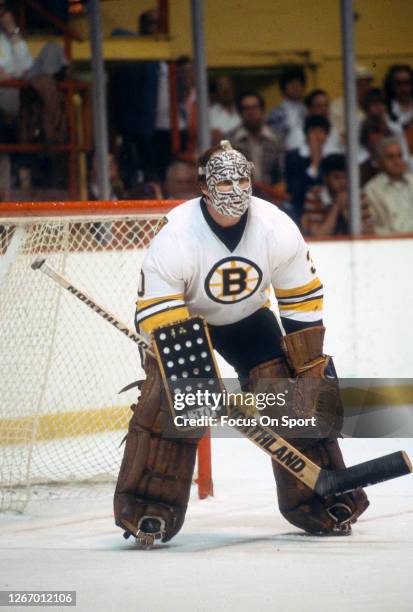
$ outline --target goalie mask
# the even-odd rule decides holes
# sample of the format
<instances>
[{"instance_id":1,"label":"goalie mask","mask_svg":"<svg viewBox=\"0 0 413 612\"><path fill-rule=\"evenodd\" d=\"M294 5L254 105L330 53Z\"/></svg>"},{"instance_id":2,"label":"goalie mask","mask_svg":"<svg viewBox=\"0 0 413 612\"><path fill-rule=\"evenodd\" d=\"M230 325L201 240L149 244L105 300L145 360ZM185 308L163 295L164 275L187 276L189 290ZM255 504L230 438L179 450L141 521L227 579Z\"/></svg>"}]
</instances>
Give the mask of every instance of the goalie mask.
<instances>
[{"instance_id":1,"label":"goalie mask","mask_svg":"<svg viewBox=\"0 0 413 612\"><path fill-rule=\"evenodd\" d=\"M209 193L206 197L207 202L212 205L214 209L222 215L234 217L240 217L247 209L250 203L252 192L251 177L253 164L248 161L242 153L233 149L228 141L221 141L222 150L212 156L208 161L205 167L199 169L199 174L206 177L205 178Z\"/></svg>"}]
</instances>

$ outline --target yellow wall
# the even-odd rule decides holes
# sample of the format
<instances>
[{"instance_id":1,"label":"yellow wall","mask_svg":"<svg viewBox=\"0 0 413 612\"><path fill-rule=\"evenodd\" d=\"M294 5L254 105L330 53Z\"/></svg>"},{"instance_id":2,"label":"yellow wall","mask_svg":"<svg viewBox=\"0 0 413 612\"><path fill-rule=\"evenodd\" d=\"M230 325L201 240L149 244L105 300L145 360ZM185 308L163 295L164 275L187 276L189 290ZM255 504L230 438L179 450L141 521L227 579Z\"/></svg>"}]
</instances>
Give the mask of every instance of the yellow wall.
<instances>
[{"instance_id":1,"label":"yellow wall","mask_svg":"<svg viewBox=\"0 0 413 612\"><path fill-rule=\"evenodd\" d=\"M314 65L310 86L316 85L326 88L333 97L341 93L341 45L339 0L204 0L206 45L208 64L210 68L222 68L260 66L271 67L286 61L309 63ZM376 83L380 84L388 65L397 61L413 63L413 0L355 0L355 10L358 16L356 23L356 40L357 62L370 68L376 77ZM142 44L136 39L105 43L105 55L107 59L117 59L121 57L146 58L153 52L154 57L170 58L192 53L190 0L170 0L171 35L169 40ZM102 5L104 28L104 36L108 38L112 29L119 27L135 30L138 14L156 5L156 0L106 0ZM75 49L75 57L84 58L88 55L88 46L86 42ZM87 36L88 31L85 20L75 19L74 24ZM268 84L263 91L269 90L273 96L273 89Z\"/></svg>"}]
</instances>

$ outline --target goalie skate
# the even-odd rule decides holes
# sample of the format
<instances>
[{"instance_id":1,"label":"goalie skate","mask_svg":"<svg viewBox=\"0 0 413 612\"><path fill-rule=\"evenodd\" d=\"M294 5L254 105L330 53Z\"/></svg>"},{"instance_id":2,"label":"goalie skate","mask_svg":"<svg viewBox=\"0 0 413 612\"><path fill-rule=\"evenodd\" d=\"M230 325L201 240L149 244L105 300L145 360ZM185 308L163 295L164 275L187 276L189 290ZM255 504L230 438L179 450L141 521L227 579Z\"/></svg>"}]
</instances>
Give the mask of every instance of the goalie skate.
<instances>
[{"instance_id":1,"label":"goalie skate","mask_svg":"<svg viewBox=\"0 0 413 612\"><path fill-rule=\"evenodd\" d=\"M143 516L140 520L137 528L126 520L123 520L123 524L128 530L124 535L125 539L132 535L136 538L136 544L138 548L146 550L153 548L157 539L162 539L163 534L165 531L165 523L162 518L151 516Z\"/></svg>"}]
</instances>

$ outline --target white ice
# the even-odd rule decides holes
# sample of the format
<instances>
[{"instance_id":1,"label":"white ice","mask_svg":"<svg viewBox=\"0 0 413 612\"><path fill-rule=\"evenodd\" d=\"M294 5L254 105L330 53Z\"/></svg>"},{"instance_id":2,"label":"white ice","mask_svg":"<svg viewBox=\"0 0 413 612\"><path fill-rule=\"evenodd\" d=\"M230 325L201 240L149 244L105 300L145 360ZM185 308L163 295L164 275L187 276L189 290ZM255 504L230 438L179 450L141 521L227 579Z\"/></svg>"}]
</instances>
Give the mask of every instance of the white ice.
<instances>
[{"instance_id":1,"label":"white ice","mask_svg":"<svg viewBox=\"0 0 413 612\"><path fill-rule=\"evenodd\" d=\"M412 610L413 531L413 476L408 476L368 488L371 506L356 525L352 536L321 538L307 536L287 523L277 509L275 488L268 458L256 447L245 439L213 439L215 497L199 502L194 489L184 528L173 540L150 551L137 550L131 539L123 540L121 530L113 524L110 491L100 500L32 502L28 514L20 516L3 516L0 520L1 550L1 590L77 590L77 611L201 612L222 609L239 612L263 608L296 612L365 610L395 612ZM347 463L351 464L403 448L413 457L413 441L408 439L365 440L344 440L342 444ZM55 607L50 610L70 609Z\"/></svg>"}]
</instances>

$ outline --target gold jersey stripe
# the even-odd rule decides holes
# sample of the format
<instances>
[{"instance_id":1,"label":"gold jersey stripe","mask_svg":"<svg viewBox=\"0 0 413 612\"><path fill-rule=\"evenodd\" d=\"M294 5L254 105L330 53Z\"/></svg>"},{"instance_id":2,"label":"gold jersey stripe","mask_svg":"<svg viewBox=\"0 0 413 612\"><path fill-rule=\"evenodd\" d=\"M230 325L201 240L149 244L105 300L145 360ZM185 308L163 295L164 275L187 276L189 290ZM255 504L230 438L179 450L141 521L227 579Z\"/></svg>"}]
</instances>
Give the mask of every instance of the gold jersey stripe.
<instances>
[{"instance_id":1,"label":"gold jersey stripe","mask_svg":"<svg viewBox=\"0 0 413 612\"><path fill-rule=\"evenodd\" d=\"M322 287L321 280L317 277L308 283L304 285L297 287L289 289L284 289L274 288L275 294L277 298L298 296L302 294Z\"/></svg>"},{"instance_id":2,"label":"gold jersey stripe","mask_svg":"<svg viewBox=\"0 0 413 612\"><path fill-rule=\"evenodd\" d=\"M279 304L279 308L280 312L293 311L307 312L314 311L321 311L323 307L323 298L315 298L314 300L310 300L306 302L302 302L285 304Z\"/></svg>"},{"instance_id":3,"label":"gold jersey stripe","mask_svg":"<svg viewBox=\"0 0 413 612\"><path fill-rule=\"evenodd\" d=\"M176 295L164 296L145 300L139 299L136 304L137 310L138 313L142 309L156 304L168 300L184 300L184 294L177 294Z\"/></svg>"},{"instance_id":4,"label":"gold jersey stripe","mask_svg":"<svg viewBox=\"0 0 413 612\"><path fill-rule=\"evenodd\" d=\"M186 319L190 317L189 311L186 306L178 306L180 307L166 309L160 312L158 312L142 320L139 324L140 329L149 334L155 329L160 326L163 325L174 323L178 321Z\"/></svg>"}]
</instances>

